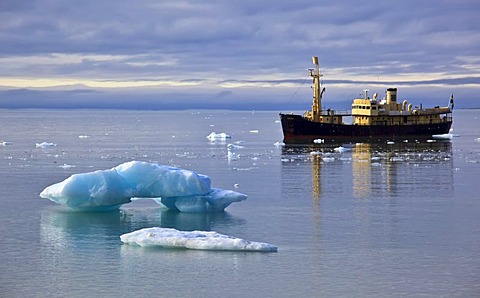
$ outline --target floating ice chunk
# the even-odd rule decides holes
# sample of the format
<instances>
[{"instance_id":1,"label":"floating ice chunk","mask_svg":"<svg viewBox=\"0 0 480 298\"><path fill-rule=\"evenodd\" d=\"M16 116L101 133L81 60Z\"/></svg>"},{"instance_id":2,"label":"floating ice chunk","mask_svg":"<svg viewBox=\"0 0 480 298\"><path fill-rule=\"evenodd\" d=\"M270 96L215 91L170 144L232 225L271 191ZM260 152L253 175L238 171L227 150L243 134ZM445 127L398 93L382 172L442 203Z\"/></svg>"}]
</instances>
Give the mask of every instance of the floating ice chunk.
<instances>
[{"instance_id":1,"label":"floating ice chunk","mask_svg":"<svg viewBox=\"0 0 480 298\"><path fill-rule=\"evenodd\" d=\"M436 140L430 139L429 139L425 142L430 143L436 142Z\"/></svg>"},{"instance_id":2,"label":"floating ice chunk","mask_svg":"<svg viewBox=\"0 0 480 298\"><path fill-rule=\"evenodd\" d=\"M81 139L89 138L91 136L85 135L79 135L78 137Z\"/></svg>"},{"instance_id":3,"label":"floating ice chunk","mask_svg":"<svg viewBox=\"0 0 480 298\"><path fill-rule=\"evenodd\" d=\"M120 165L112 169L72 175L64 181L47 187L40 193L40 197L46 198L75 210L94 211L100 211L120 208L121 204L129 203L132 197L141 198L160 198L161 203L171 209L188 212L209 212L222 211L232 203L245 200L247 196L238 192L211 188L211 182L209 177L195 172L178 168L162 165L136 161L132 161Z\"/></svg>"},{"instance_id":4,"label":"floating ice chunk","mask_svg":"<svg viewBox=\"0 0 480 298\"><path fill-rule=\"evenodd\" d=\"M244 146L232 144L228 143L230 144L227 144L227 148L228 150L232 150L232 151L236 149L240 149L245 148Z\"/></svg>"},{"instance_id":5,"label":"floating ice chunk","mask_svg":"<svg viewBox=\"0 0 480 298\"><path fill-rule=\"evenodd\" d=\"M442 134L432 135L432 138L437 139L451 139L453 138L453 134L449 133L445 134Z\"/></svg>"},{"instance_id":6,"label":"floating ice chunk","mask_svg":"<svg viewBox=\"0 0 480 298\"><path fill-rule=\"evenodd\" d=\"M223 140L230 139L231 137L231 136L223 132L224 133L219 133L211 132L207 137L207 139L212 140Z\"/></svg>"},{"instance_id":7,"label":"floating ice chunk","mask_svg":"<svg viewBox=\"0 0 480 298\"><path fill-rule=\"evenodd\" d=\"M333 157L322 157L322 160L325 162L332 162L336 159Z\"/></svg>"},{"instance_id":8,"label":"floating ice chunk","mask_svg":"<svg viewBox=\"0 0 480 298\"><path fill-rule=\"evenodd\" d=\"M274 143L274 146L278 147L285 146L285 143L284 142L280 142L278 141Z\"/></svg>"},{"instance_id":9,"label":"floating ice chunk","mask_svg":"<svg viewBox=\"0 0 480 298\"><path fill-rule=\"evenodd\" d=\"M40 148L44 149L54 147L58 146L57 145L57 144L45 142L41 142L43 143L36 143L36 148Z\"/></svg>"},{"instance_id":10,"label":"floating ice chunk","mask_svg":"<svg viewBox=\"0 0 480 298\"><path fill-rule=\"evenodd\" d=\"M0 146L9 146L14 144L12 142L4 141L0 141Z\"/></svg>"},{"instance_id":11,"label":"floating ice chunk","mask_svg":"<svg viewBox=\"0 0 480 298\"><path fill-rule=\"evenodd\" d=\"M317 144L319 144L324 143L324 139L314 139L314 141L313 142Z\"/></svg>"},{"instance_id":12,"label":"floating ice chunk","mask_svg":"<svg viewBox=\"0 0 480 298\"><path fill-rule=\"evenodd\" d=\"M71 165L64 163L63 165L59 166L60 168L67 169L74 167L75 167L75 165Z\"/></svg>"},{"instance_id":13,"label":"floating ice chunk","mask_svg":"<svg viewBox=\"0 0 480 298\"><path fill-rule=\"evenodd\" d=\"M155 200L170 209L185 212L218 212L222 211L232 203L246 200L247 196L243 194L234 191L228 190L217 189L213 188L209 193L202 195L183 196L171 197L162 197L158 200Z\"/></svg>"},{"instance_id":14,"label":"floating ice chunk","mask_svg":"<svg viewBox=\"0 0 480 298\"><path fill-rule=\"evenodd\" d=\"M253 134L255 134L259 133L259 130L250 130L249 132Z\"/></svg>"},{"instance_id":15,"label":"floating ice chunk","mask_svg":"<svg viewBox=\"0 0 480 298\"><path fill-rule=\"evenodd\" d=\"M222 234L212 231L179 231L175 229L155 227L141 229L133 232L124 234L120 236L121 242L128 244L135 244L144 247L150 247L155 246L165 248L179 248L201 250L242 251L277 252L278 248L271 244L260 242L254 242Z\"/></svg>"},{"instance_id":16,"label":"floating ice chunk","mask_svg":"<svg viewBox=\"0 0 480 298\"><path fill-rule=\"evenodd\" d=\"M395 142L391 141L387 141L386 144L391 145L395 144Z\"/></svg>"},{"instance_id":17,"label":"floating ice chunk","mask_svg":"<svg viewBox=\"0 0 480 298\"><path fill-rule=\"evenodd\" d=\"M480 142L480 137L475 139L473 139L475 140L473 141Z\"/></svg>"},{"instance_id":18,"label":"floating ice chunk","mask_svg":"<svg viewBox=\"0 0 480 298\"><path fill-rule=\"evenodd\" d=\"M346 152L350 150L349 148L346 148L342 146L340 146L333 149L335 150L333 151L341 153Z\"/></svg>"}]
</instances>

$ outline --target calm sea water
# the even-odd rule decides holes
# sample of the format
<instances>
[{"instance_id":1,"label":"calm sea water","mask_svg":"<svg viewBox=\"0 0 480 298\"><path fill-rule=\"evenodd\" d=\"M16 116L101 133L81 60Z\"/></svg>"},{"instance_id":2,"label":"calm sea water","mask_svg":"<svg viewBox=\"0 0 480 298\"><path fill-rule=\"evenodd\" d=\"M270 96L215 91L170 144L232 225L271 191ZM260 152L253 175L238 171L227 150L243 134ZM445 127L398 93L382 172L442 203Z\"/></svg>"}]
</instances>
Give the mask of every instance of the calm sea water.
<instances>
[{"instance_id":1,"label":"calm sea water","mask_svg":"<svg viewBox=\"0 0 480 298\"><path fill-rule=\"evenodd\" d=\"M12 143L0 147L0 292L2 297L119 297L123 296L192 297L396 297L416 296L437 297L478 297L480 293L480 141L480 110L459 110L454 113L454 133L459 135L450 141L392 144L343 144L349 151L337 153L332 146L304 147L283 147L274 145L282 136L277 112L192 111L158 112L153 111L27 110L0 110L0 140ZM72 174L110 168L129 160L140 160L183 167L210 176L214 187L237 190L250 196L245 202L232 204L223 214L191 214L168 212L151 201L138 201L123 206L119 212L97 213L70 212L65 208L38 196L46 186L63 180ZM279 247L278 253L254 253L156 249L122 245L119 235L142 228L155 226L171 227L181 230L210 230L254 241L268 242ZM229 133L233 138L225 142L210 142L205 138L211 131ZM227 159L227 144L235 142L242 146L235 151L235 159ZM55 143L55 147L40 150L35 144L44 142Z\"/></svg>"}]
</instances>

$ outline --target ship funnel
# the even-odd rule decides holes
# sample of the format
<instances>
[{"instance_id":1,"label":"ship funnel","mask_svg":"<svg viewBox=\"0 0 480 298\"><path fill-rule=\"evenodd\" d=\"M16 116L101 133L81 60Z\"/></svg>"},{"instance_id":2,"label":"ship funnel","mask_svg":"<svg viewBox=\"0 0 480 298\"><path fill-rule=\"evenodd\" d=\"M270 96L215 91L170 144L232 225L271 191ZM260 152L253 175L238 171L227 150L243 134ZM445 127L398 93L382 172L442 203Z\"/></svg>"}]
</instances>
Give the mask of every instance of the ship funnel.
<instances>
[{"instance_id":1,"label":"ship funnel","mask_svg":"<svg viewBox=\"0 0 480 298\"><path fill-rule=\"evenodd\" d=\"M388 88L387 91L387 104L394 103L396 103L397 95L397 88Z\"/></svg>"}]
</instances>

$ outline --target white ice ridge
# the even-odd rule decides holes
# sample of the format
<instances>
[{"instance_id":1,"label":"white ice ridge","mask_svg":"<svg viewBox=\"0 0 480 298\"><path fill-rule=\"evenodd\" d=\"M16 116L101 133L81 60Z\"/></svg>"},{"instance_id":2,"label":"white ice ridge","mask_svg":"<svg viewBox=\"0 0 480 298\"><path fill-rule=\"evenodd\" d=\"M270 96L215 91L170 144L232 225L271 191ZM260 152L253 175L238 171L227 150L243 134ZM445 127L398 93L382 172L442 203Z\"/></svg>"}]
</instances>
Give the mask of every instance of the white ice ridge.
<instances>
[{"instance_id":1,"label":"white ice ridge","mask_svg":"<svg viewBox=\"0 0 480 298\"><path fill-rule=\"evenodd\" d=\"M54 143L43 142L41 143L36 143L36 148L40 148L44 149L53 147L58 146Z\"/></svg>"},{"instance_id":2,"label":"white ice ridge","mask_svg":"<svg viewBox=\"0 0 480 298\"><path fill-rule=\"evenodd\" d=\"M217 212L222 211L232 203L245 200L248 196L234 191L211 188L211 181L209 177L192 171L169 166L137 161L132 161L120 165L111 169L73 175L61 182L49 186L40 193L40 197L49 199L54 202L67 206L73 210L84 211L100 211L118 209L121 205L131 202L131 198L154 198L156 202L160 203L168 208L184 212Z\"/></svg>"},{"instance_id":3,"label":"white ice ridge","mask_svg":"<svg viewBox=\"0 0 480 298\"><path fill-rule=\"evenodd\" d=\"M334 148L335 153L336 152L340 152L341 153L349 151L351 149L341 146Z\"/></svg>"},{"instance_id":4,"label":"white ice ridge","mask_svg":"<svg viewBox=\"0 0 480 298\"><path fill-rule=\"evenodd\" d=\"M124 234L120 236L121 242L128 244L135 244L144 247L150 247L154 246L166 248L179 248L203 250L247 251L272 252L277 252L277 247L268 243L258 242L254 242L222 234L212 231L193 231L189 232L168 228L153 227L141 229L133 232Z\"/></svg>"},{"instance_id":5,"label":"white ice ridge","mask_svg":"<svg viewBox=\"0 0 480 298\"><path fill-rule=\"evenodd\" d=\"M4 141L0 141L0 146L9 146L14 144L12 142Z\"/></svg>"},{"instance_id":6,"label":"white ice ridge","mask_svg":"<svg viewBox=\"0 0 480 298\"><path fill-rule=\"evenodd\" d=\"M229 139L232 137L224 132L220 133L211 132L207 137L207 139L214 141L215 140L224 140Z\"/></svg>"},{"instance_id":7,"label":"white ice ridge","mask_svg":"<svg viewBox=\"0 0 480 298\"><path fill-rule=\"evenodd\" d=\"M442 134L432 135L433 138L438 139L452 139L454 135L450 133L446 133L448 134Z\"/></svg>"}]
</instances>

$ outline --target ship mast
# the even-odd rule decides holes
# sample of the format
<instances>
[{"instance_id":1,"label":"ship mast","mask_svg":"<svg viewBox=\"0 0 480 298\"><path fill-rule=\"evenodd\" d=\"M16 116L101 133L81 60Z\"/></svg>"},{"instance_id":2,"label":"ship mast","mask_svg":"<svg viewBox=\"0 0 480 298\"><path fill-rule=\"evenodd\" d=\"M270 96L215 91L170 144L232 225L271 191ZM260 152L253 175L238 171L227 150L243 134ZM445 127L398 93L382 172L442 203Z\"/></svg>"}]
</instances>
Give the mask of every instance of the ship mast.
<instances>
[{"instance_id":1,"label":"ship mast","mask_svg":"<svg viewBox=\"0 0 480 298\"><path fill-rule=\"evenodd\" d=\"M314 56L316 57L312 57L312 61L315 66L315 69L310 69L310 75L313 79L313 94L314 92L312 107L312 117L314 121L319 121L319 118L322 113L322 102L323 91L324 93L325 89L324 87L322 91L321 89L320 77L324 76L320 73L319 68L318 57Z\"/></svg>"}]
</instances>

